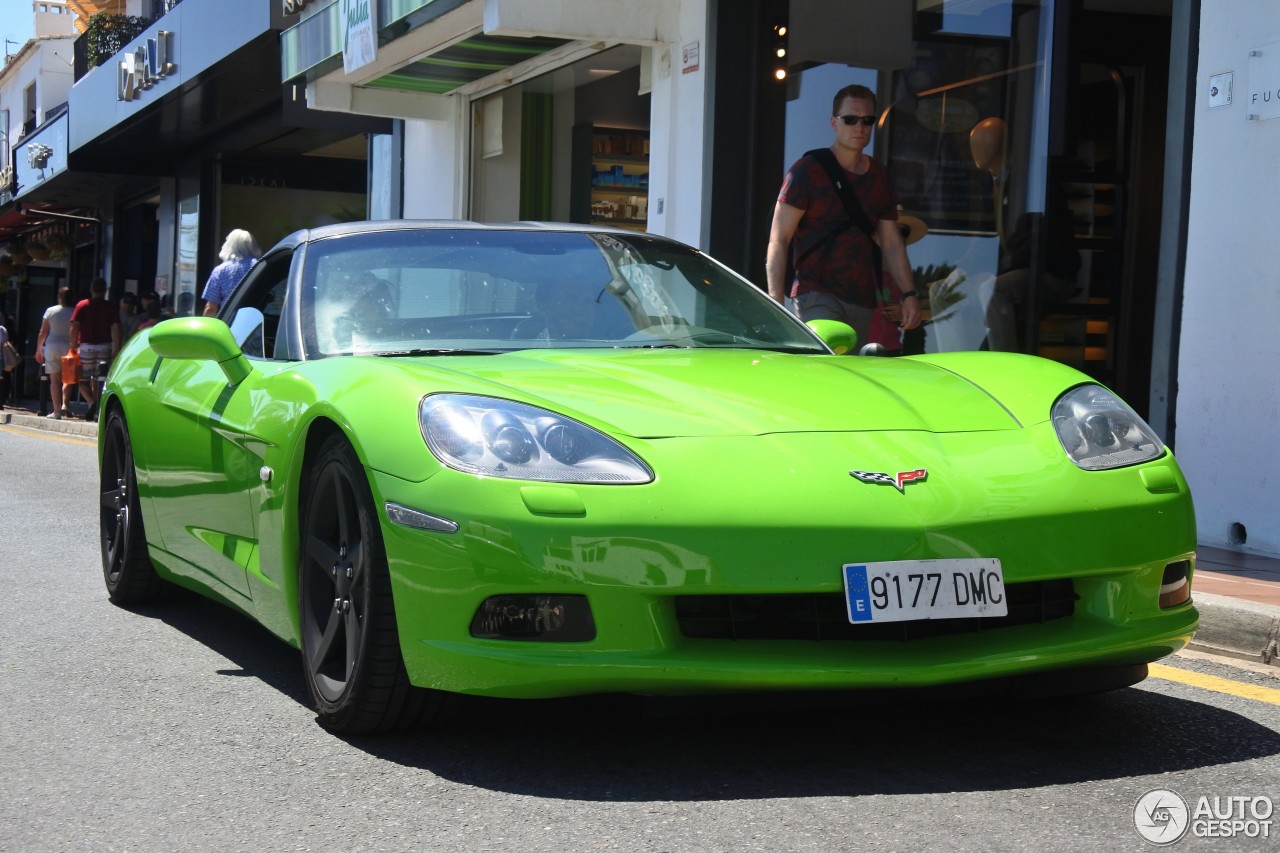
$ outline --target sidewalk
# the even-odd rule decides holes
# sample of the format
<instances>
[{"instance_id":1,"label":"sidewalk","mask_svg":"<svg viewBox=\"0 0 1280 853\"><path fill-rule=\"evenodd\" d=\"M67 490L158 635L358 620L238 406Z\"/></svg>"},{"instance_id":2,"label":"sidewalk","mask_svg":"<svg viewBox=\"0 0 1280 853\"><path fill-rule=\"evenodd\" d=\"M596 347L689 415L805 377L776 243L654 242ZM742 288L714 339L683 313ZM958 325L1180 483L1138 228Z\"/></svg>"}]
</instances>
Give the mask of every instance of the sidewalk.
<instances>
[{"instance_id":1,"label":"sidewalk","mask_svg":"<svg viewBox=\"0 0 1280 853\"><path fill-rule=\"evenodd\" d=\"M9 425L89 437L96 439L98 432L98 425L96 421L85 421L82 416L85 406L79 406L80 416L57 420L37 415L33 404L30 408L7 406L0 412L0 425Z\"/></svg>"},{"instance_id":2,"label":"sidewalk","mask_svg":"<svg viewBox=\"0 0 1280 853\"><path fill-rule=\"evenodd\" d=\"M1201 615L1201 624L1190 647L1209 653L1224 655L1280 667L1280 559L1247 554L1203 545L1197 548L1197 567L1193 582L1193 599ZM97 439L98 424L78 418L51 419L37 416L34 410L8 407L0 411L0 424Z\"/></svg>"},{"instance_id":3,"label":"sidewalk","mask_svg":"<svg viewBox=\"0 0 1280 853\"><path fill-rule=\"evenodd\" d=\"M1197 568L1193 581L1193 598L1201 616L1201 623L1191 647L1204 651L1265 663L1280 668L1280 559L1248 554L1202 545L1197 548Z\"/></svg>"}]
</instances>

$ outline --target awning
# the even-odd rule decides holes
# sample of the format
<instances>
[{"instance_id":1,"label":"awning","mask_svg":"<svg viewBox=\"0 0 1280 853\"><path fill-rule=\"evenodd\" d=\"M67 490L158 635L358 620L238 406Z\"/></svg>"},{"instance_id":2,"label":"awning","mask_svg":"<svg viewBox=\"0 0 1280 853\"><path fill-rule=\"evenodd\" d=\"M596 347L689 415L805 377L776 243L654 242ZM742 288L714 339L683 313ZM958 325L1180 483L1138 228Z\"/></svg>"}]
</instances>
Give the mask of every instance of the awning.
<instances>
[{"instance_id":1,"label":"awning","mask_svg":"<svg viewBox=\"0 0 1280 853\"><path fill-rule=\"evenodd\" d=\"M4 243L15 238L56 225L67 223L78 223L96 221L92 215L92 211L81 208L50 205L33 205L14 202L0 209L0 243Z\"/></svg>"}]
</instances>

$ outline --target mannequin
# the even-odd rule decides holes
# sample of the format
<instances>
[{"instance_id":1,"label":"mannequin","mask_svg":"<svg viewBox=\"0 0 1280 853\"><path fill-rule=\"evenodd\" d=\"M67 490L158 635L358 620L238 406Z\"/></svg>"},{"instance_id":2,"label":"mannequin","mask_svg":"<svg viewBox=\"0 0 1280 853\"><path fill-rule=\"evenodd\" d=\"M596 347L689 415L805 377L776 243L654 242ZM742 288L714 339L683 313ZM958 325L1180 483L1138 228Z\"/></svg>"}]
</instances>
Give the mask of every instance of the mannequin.
<instances>
[{"instance_id":1,"label":"mannequin","mask_svg":"<svg viewBox=\"0 0 1280 853\"><path fill-rule=\"evenodd\" d=\"M978 122L969 133L971 154L975 166L991 174L993 181L994 218L1000 249L998 271L985 309L987 332L987 349L1003 351L1019 351L1016 306L1026 304L1031 280L1030 264L1033 215L1024 214L1018 217L1012 229L1008 229L1006 220L1008 166L1006 145L1007 125L999 117L988 117ZM1050 304L1068 298L1076 289L1075 275L1079 267L1079 256L1072 244L1071 219L1059 187L1051 182L1047 188L1047 215L1033 214L1053 229L1047 235L1047 253L1044 273L1040 280L1041 304Z\"/></svg>"}]
</instances>

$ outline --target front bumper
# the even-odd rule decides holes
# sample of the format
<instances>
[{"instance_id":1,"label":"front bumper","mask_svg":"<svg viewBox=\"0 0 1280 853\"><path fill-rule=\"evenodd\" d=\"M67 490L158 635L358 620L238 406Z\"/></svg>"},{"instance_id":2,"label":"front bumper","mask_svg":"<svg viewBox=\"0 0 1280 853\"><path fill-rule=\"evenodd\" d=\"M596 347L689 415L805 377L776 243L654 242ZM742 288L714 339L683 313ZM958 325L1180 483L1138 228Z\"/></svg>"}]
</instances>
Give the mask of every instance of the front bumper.
<instances>
[{"instance_id":1,"label":"front bumper","mask_svg":"<svg viewBox=\"0 0 1280 853\"><path fill-rule=\"evenodd\" d=\"M404 659L411 679L420 686L481 695L528 698L622 691L658 693L912 687L955 684L1052 670L1144 664L1175 652L1189 642L1199 619L1191 603L1161 610L1157 602L1164 568L1169 562L1194 559L1194 513L1184 480L1172 458L1109 472L1083 472L1068 463L1047 425L1009 433L945 435L778 436L663 441L636 448L660 476L646 486L563 486L477 478L446 470L419 484L370 471L375 496L457 521L457 533L423 531L383 522ZM687 596L841 595L844 562L997 556L1007 584L1068 581L1075 599L1069 613L1046 621L913 639L725 639L694 636L678 617L677 599ZM482 639L470 635L471 620L486 597L523 593L586 595L596 627L595 639L575 644ZM869 456L885 471L928 467L928 481L899 490L860 483L847 474Z\"/></svg>"}]
</instances>

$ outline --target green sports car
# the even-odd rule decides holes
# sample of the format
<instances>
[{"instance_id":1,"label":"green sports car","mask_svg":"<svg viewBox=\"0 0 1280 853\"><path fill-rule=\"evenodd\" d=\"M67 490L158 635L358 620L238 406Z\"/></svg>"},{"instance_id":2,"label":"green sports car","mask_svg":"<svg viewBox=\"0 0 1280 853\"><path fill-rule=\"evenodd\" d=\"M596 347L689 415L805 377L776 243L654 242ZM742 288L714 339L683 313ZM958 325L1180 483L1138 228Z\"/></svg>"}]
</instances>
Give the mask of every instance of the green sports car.
<instances>
[{"instance_id":1,"label":"green sports car","mask_svg":"<svg viewBox=\"0 0 1280 853\"><path fill-rule=\"evenodd\" d=\"M1190 595L1196 536L1192 501L1180 468L1152 430L1114 394L1068 366L1028 356L978 351L891 359L850 355L852 329L829 321L806 326L747 281L699 251L665 238L618 230L534 224L372 222L323 227L289 236L257 262L216 318L173 318L135 336L113 364L100 408L101 542L107 593L119 605L146 604L171 583L194 589L237 608L301 651L305 679L323 725L344 732L383 731L439 718L460 694L522 698L613 692L668 693L1024 684L1046 679L1081 690L1124 686L1144 678L1147 664L1186 645L1198 623Z\"/></svg>"}]
</instances>

